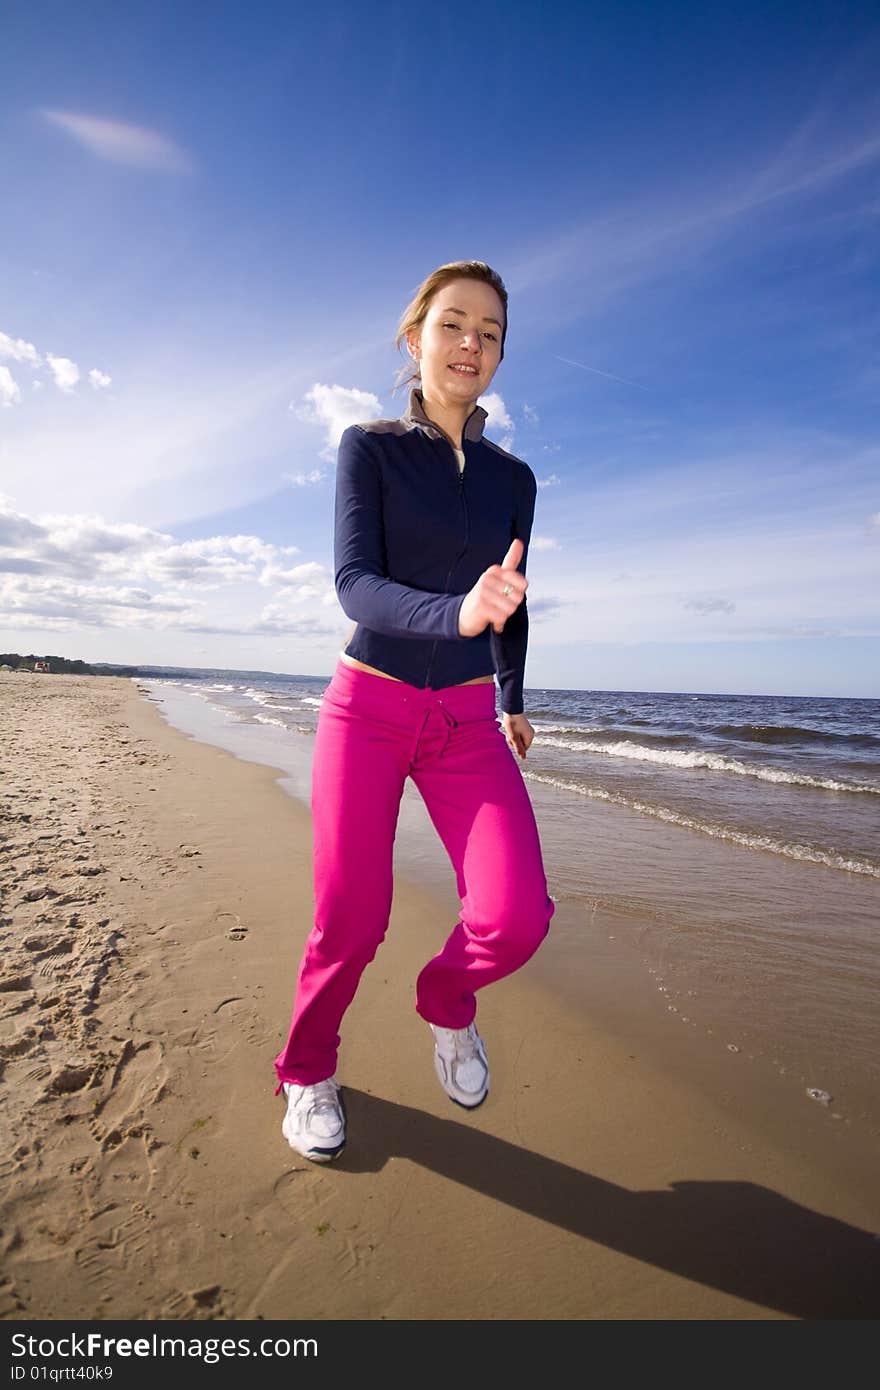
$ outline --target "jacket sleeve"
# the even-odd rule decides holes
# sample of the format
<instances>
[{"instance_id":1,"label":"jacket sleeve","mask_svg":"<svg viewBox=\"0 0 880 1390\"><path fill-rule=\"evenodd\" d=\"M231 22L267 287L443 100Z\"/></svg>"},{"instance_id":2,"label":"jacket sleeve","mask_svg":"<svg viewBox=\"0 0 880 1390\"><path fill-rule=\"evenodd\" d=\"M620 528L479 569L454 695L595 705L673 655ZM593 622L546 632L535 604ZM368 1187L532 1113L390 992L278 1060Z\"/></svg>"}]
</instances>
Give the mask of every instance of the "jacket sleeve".
<instances>
[{"instance_id":1,"label":"jacket sleeve","mask_svg":"<svg viewBox=\"0 0 880 1390\"><path fill-rule=\"evenodd\" d=\"M453 639L465 640L459 632L458 619L465 594L451 595L425 591L393 581L387 575L387 564L380 465L367 434L357 426L350 426L341 436L337 458L334 559L336 591L345 614L351 619L383 635L397 637Z\"/></svg>"},{"instance_id":2,"label":"jacket sleeve","mask_svg":"<svg viewBox=\"0 0 880 1390\"><path fill-rule=\"evenodd\" d=\"M500 687L502 711L512 714L523 713L523 690L529 626L526 595L516 610L507 620L501 633L496 633L492 626L489 630L492 655ZM532 470L524 464L517 481L515 507L510 539L519 538L523 543L523 554L517 569L525 575L536 501L537 484Z\"/></svg>"}]
</instances>

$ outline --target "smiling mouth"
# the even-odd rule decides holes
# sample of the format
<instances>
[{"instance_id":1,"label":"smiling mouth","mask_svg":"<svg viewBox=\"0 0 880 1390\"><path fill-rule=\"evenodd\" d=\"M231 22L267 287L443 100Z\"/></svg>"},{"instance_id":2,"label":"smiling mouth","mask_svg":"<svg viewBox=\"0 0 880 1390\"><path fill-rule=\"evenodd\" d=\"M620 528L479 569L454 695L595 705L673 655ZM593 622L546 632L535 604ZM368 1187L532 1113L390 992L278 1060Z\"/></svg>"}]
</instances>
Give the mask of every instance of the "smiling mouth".
<instances>
[{"instance_id":1,"label":"smiling mouth","mask_svg":"<svg viewBox=\"0 0 880 1390\"><path fill-rule=\"evenodd\" d=\"M449 369L460 375L465 376L474 376L478 375L478 369L462 364L451 364Z\"/></svg>"}]
</instances>

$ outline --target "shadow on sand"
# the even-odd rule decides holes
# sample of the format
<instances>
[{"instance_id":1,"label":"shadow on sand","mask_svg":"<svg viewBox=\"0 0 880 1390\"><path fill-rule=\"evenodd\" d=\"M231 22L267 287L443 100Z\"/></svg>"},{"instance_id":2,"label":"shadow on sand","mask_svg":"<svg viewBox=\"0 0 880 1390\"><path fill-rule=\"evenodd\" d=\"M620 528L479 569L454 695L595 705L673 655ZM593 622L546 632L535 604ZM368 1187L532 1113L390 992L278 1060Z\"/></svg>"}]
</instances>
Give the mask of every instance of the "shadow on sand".
<instances>
[{"instance_id":1,"label":"shadow on sand","mask_svg":"<svg viewBox=\"0 0 880 1390\"><path fill-rule=\"evenodd\" d=\"M475 1129L466 1114L447 1120L344 1087L351 1145L333 1167L333 1173L379 1171L391 1157L405 1158L453 1181L600 1245L759 1305L802 1319L876 1318L880 1313L880 1240L873 1234L804 1207L771 1190L748 1182L686 1181L673 1183L668 1190L632 1191Z\"/></svg>"}]
</instances>

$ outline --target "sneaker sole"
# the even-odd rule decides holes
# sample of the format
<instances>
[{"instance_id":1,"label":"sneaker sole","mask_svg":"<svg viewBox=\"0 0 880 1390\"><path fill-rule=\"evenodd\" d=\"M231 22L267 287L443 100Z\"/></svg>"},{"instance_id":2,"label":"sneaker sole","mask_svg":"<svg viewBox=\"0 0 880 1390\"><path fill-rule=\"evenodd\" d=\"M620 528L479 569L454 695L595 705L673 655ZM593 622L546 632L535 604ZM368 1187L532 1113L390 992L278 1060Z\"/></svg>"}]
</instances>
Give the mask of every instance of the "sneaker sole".
<instances>
[{"instance_id":1,"label":"sneaker sole","mask_svg":"<svg viewBox=\"0 0 880 1390\"><path fill-rule=\"evenodd\" d=\"M461 1108L468 1110L473 1110L482 1105L489 1095L488 1087L478 1101L467 1103L459 1100L455 1097L450 1095L448 1091L445 1092L453 1102Z\"/></svg>"}]
</instances>

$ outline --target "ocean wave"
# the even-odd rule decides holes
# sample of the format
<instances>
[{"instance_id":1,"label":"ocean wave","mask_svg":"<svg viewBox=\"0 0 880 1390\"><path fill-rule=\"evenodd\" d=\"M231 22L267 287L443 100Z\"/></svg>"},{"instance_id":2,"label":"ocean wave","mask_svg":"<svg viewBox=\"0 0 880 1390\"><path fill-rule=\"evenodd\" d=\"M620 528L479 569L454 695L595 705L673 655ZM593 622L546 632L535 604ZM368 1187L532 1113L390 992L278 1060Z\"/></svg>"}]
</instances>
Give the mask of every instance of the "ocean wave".
<instances>
[{"instance_id":1,"label":"ocean wave","mask_svg":"<svg viewBox=\"0 0 880 1390\"><path fill-rule=\"evenodd\" d=\"M657 806L604 789L591 787L543 774L524 772L523 777L529 780L623 807L629 810L648 815L661 821L731 842L750 849L759 849L803 862L814 863L837 870L856 873L880 879L880 867L865 861L853 859L812 846L785 842L766 836L752 834L709 822L704 822L669 808Z\"/></svg>"},{"instance_id":2,"label":"ocean wave","mask_svg":"<svg viewBox=\"0 0 880 1390\"><path fill-rule=\"evenodd\" d=\"M589 735L600 735L605 739L615 739L619 741L627 741L630 737L630 729L611 726L588 726L573 724L554 724L531 721L536 734L555 733L566 734L579 738ZM693 740L689 735L682 733L650 733L640 730L638 737L646 742L660 746L679 746L692 744ZM640 722L633 719L632 724ZM574 747L588 745L582 744L573 746Z\"/></svg>"},{"instance_id":3,"label":"ocean wave","mask_svg":"<svg viewBox=\"0 0 880 1390\"><path fill-rule=\"evenodd\" d=\"M286 730L288 727L284 721L264 714L256 714L254 717L254 722L258 722L264 724L277 726Z\"/></svg>"},{"instance_id":4,"label":"ocean wave","mask_svg":"<svg viewBox=\"0 0 880 1390\"><path fill-rule=\"evenodd\" d=\"M829 791L880 795L880 784L847 782L783 769L758 765L750 766L738 760L711 753L670 749L651 748L627 741L604 743L586 740L576 741L536 735L535 742L578 752L593 752L630 760L649 762L666 767L691 770L698 769L751 777L774 784L802 786Z\"/></svg>"},{"instance_id":5,"label":"ocean wave","mask_svg":"<svg viewBox=\"0 0 880 1390\"><path fill-rule=\"evenodd\" d=\"M707 732L742 741L750 741L762 743L791 742L810 742L840 744L858 747L880 747L880 738L870 733L839 733L817 730L795 725L723 724L707 728Z\"/></svg>"},{"instance_id":6,"label":"ocean wave","mask_svg":"<svg viewBox=\"0 0 880 1390\"><path fill-rule=\"evenodd\" d=\"M536 733L547 733L592 734L604 734L608 732L606 726L588 726L574 725L569 723L561 724L544 723L534 718L529 718Z\"/></svg>"}]
</instances>

